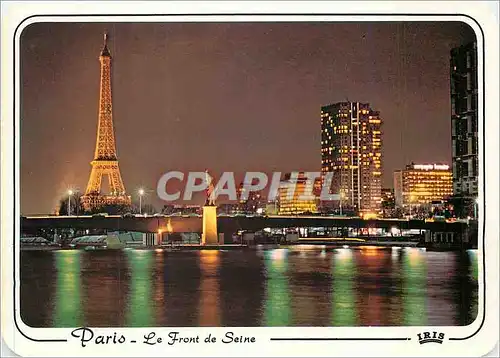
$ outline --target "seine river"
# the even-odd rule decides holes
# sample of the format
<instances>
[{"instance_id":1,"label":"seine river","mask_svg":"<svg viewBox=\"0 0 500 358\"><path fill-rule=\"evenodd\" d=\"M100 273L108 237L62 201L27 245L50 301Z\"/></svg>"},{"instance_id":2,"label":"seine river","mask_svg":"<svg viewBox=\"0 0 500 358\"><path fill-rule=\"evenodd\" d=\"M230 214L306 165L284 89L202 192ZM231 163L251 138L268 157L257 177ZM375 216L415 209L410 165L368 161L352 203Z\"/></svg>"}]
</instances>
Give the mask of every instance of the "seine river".
<instances>
[{"instance_id":1,"label":"seine river","mask_svg":"<svg viewBox=\"0 0 500 358\"><path fill-rule=\"evenodd\" d=\"M21 256L21 316L26 324L33 327L122 326L130 327L179 326L389 326L412 325L468 325L477 316L478 288L478 268L477 251L455 252L432 252L416 248L379 248L371 247L331 249L304 247L293 247L286 249L231 251L202 251L162 252L153 250L93 251L69 250L47 251L22 251Z\"/></svg>"}]
</instances>

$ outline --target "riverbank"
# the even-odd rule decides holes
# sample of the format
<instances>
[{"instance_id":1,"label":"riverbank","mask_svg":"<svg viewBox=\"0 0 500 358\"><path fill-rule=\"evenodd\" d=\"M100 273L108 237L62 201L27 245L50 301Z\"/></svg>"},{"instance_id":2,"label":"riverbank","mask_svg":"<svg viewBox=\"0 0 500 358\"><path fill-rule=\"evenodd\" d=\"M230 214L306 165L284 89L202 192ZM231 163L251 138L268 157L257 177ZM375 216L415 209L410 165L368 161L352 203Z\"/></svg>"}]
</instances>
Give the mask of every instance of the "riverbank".
<instances>
[{"instance_id":1,"label":"riverbank","mask_svg":"<svg viewBox=\"0 0 500 358\"><path fill-rule=\"evenodd\" d=\"M213 250L227 251L242 250L261 250L287 248L327 249L344 248L361 248L366 247L389 248L393 247L422 248L439 251L451 251L473 249L478 249L474 247L461 247L449 245L442 245L430 244L425 245L421 242L415 241L400 241L396 240L386 241L367 240L363 241L355 241L339 240L335 241L307 240L297 242L276 244L271 243L253 244L232 244L212 245L190 244L168 244L156 246L145 246L139 245L127 246L119 248L111 248L104 246L98 246L84 245L73 247L61 247L57 245L40 246L30 245L25 245L21 246L21 251L42 251L65 250L99 251L106 250L160 250L169 252L172 251L190 251Z\"/></svg>"}]
</instances>

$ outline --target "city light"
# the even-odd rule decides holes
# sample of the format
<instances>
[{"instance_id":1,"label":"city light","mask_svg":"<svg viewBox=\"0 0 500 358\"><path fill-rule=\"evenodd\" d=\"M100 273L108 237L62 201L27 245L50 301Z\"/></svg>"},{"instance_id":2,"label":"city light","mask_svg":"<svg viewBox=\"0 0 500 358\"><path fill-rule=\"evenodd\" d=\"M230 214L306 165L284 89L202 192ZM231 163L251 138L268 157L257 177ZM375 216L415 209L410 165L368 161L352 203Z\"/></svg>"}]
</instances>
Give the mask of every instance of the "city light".
<instances>
[{"instance_id":1,"label":"city light","mask_svg":"<svg viewBox=\"0 0 500 358\"><path fill-rule=\"evenodd\" d=\"M414 164L413 167L413 169L420 170L449 170L449 165L441 164Z\"/></svg>"},{"instance_id":2,"label":"city light","mask_svg":"<svg viewBox=\"0 0 500 358\"><path fill-rule=\"evenodd\" d=\"M370 245L371 246L363 246L359 247L362 249L362 254L368 256L377 256L379 253L379 247Z\"/></svg>"},{"instance_id":3,"label":"city light","mask_svg":"<svg viewBox=\"0 0 500 358\"><path fill-rule=\"evenodd\" d=\"M353 253L346 244L342 249L336 249L338 259L341 260L348 260L352 258Z\"/></svg>"},{"instance_id":4,"label":"city light","mask_svg":"<svg viewBox=\"0 0 500 358\"><path fill-rule=\"evenodd\" d=\"M377 214L369 212L362 214L361 213L361 217L365 220L368 220L377 219Z\"/></svg>"},{"instance_id":5,"label":"city light","mask_svg":"<svg viewBox=\"0 0 500 358\"><path fill-rule=\"evenodd\" d=\"M272 260L276 260L280 261L285 259L286 257L287 252L286 249L276 249L272 251L271 256Z\"/></svg>"},{"instance_id":6,"label":"city light","mask_svg":"<svg viewBox=\"0 0 500 358\"><path fill-rule=\"evenodd\" d=\"M71 214L71 197L73 194L73 190L69 189L68 192L68 206L67 215L70 216Z\"/></svg>"},{"instance_id":7,"label":"city light","mask_svg":"<svg viewBox=\"0 0 500 358\"><path fill-rule=\"evenodd\" d=\"M139 214L142 214L142 198L145 192L144 189L140 188L138 191L139 197Z\"/></svg>"}]
</instances>

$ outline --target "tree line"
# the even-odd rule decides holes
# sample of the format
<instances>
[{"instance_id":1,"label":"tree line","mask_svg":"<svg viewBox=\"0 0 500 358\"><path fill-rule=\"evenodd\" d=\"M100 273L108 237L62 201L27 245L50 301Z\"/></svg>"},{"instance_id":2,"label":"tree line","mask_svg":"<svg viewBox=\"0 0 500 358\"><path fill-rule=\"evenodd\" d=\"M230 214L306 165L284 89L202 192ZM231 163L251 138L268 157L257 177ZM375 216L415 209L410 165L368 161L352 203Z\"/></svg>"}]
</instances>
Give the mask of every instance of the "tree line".
<instances>
[{"instance_id":1,"label":"tree line","mask_svg":"<svg viewBox=\"0 0 500 358\"><path fill-rule=\"evenodd\" d=\"M76 193L70 196L68 195L62 197L59 202L57 213L61 216L72 215L93 215L103 213L110 215L139 214L139 213L151 215L155 214L157 212L154 206L150 204L142 204L142 208L140 208L138 203L132 203L131 205L121 204L108 204L88 210L84 209L81 199L82 195L80 193ZM68 208L70 211L68 214Z\"/></svg>"}]
</instances>

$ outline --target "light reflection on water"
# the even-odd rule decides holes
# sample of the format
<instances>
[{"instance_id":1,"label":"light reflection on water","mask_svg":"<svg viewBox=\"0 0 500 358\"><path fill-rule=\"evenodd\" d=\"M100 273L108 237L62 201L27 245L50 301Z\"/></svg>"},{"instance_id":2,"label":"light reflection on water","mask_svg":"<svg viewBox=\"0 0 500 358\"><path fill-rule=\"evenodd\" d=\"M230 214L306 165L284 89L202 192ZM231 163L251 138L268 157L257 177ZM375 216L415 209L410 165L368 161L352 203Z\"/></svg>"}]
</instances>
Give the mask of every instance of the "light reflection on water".
<instances>
[{"instance_id":1,"label":"light reflection on water","mask_svg":"<svg viewBox=\"0 0 500 358\"><path fill-rule=\"evenodd\" d=\"M266 284L265 302L264 305L264 319L263 326L289 326L291 317L290 312L290 296L287 275L287 258L288 250L284 249L270 250L264 253L265 260Z\"/></svg>"},{"instance_id":2,"label":"light reflection on water","mask_svg":"<svg viewBox=\"0 0 500 358\"><path fill-rule=\"evenodd\" d=\"M153 308L154 310L153 299L152 285L155 278L151 274L151 270L153 262L153 251L139 250L126 250L127 263L130 269L130 279L129 277L130 287L127 303L125 326L134 327L146 327L155 326Z\"/></svg>"},{"instance_id":3,"label":"light reflection on water","mask_svg":"<svg viewBox=\"0 0 500 358\"><path fill-rule=\"evenodd\" d=\"M217 250L204 250L199 252L199 260L201 271L200 293L201 295L197 311L199 316L199 326L220 326L220 302L219 291L220 293L219 282L220 278L218 272L220 260L219 256L220 252Z\"/></svg>"},{"instance_id":4,"label":"light reflection on water","mask_svg":"<svg viewBox=\"0 0 500 358\"><path fill-rule=\"evenodd\" d=\"M55 304L56 309L53 316L54 320L53 324L57 327L70 326L78 326L83 320L81 308L82 307L81 296L81 281L80 273L81 269L80 265L81 255L79 250L69 250L55 252L54 258L57 271L57 278Z\"/></svg>"},{"instance_id":5,"label":"light reflection on water","mask_svg":"<svg viewBox=\"0 0 500 358\"><path fill-rule=\"evenodd\" d=\"M353 279L356 275L356 268L353 261L353 254L351 250L342 248L344 249L337 249L332 257L332 272L333 282L331 294L332 300L332 326L357 326L357 320L355 308L356 306L356 302L354 292Z\"/></svg>"},{"instance_id":6,"label":"light reflection on water","mask_svg":"<svg viewBox=\"0 0 500 358\"><path fill-rule=\"evenodd\" d=\"M357 249L343 248L332 249L324 247L222 252L215 250L183 252L169 252L157 250L90 251L67 250L55 251L22 251L21 256L21 315L25 323L35 327L118 326L136 327L147 326L336 326L469 325L477 315L477 290L478 268L477 251L457 252L431 252L414 248L379 248L366 246Z\"/></svg>"}]
</instances>

